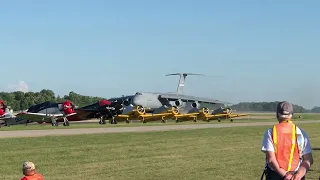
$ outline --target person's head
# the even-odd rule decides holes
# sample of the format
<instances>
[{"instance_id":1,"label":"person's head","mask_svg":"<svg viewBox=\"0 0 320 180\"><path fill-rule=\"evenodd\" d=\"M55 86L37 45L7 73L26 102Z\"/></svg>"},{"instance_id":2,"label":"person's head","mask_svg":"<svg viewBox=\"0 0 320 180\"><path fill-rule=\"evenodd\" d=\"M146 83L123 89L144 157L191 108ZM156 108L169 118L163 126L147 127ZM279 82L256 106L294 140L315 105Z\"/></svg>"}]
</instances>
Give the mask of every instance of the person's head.
<instances>
[{"instance_id":1,"label":"person's head","mask_svg":"<svg viewBox=\"0 0 320 180\"><path fill-rule=\"evenodd\" d=\"M293 115L293 108L292 104L286 101L284 101L279 103L278 102L276 115L279 122L291 120Z\"/></svg>"},{"instance_id":2,"label":"person's head","mask_svg":"<svg viewBox=\"0 0 320 180\"><path fill-rule=\"evenodd\" d=\"M31 175L35 174L35 167L34 163L30 162L24 162L23 164L22 171L23 169L23 174L27 176L31 176Z\"/></svg>"}]
</instances>

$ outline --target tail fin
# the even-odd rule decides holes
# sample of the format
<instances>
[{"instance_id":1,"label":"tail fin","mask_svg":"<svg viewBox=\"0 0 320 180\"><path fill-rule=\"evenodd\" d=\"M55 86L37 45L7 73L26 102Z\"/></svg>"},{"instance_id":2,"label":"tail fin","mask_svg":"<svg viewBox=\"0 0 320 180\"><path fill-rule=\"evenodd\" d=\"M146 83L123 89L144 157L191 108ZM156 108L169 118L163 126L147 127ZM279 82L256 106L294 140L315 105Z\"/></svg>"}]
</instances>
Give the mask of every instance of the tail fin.
<instances>
[{"instance_id":1,"label":"tail fin","mask_svg":"<svg viewBox=\"0 0 320 180\"><path fill-rule=\"evenodd\" d=\"M187 76L188 75L195 75L206 76L202 74L188 73L174 73L172 74L168 74L165 76L177 75L181 76L180 77L177 89L177 93L179 94L183 94L184 83Z\"/></svg>"}]
</instances>

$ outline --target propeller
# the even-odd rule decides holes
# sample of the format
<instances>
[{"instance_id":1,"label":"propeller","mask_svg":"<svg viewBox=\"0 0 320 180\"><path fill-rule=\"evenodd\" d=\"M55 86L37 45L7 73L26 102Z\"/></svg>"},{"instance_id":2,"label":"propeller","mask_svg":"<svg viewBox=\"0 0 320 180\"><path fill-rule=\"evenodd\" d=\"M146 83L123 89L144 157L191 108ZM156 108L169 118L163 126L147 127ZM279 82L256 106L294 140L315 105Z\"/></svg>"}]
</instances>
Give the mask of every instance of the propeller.
<instances>
[{"instance_id":1,"label":"propeller","mask_svg":"<svg viewBox=\"0 0 320 180\"><path fill-rule=\"evenodd\" d=\"M179 114L179 110L178 107L174 106L172 106L172 110L171 110L173 114L176 114L174 115Z\"/></svg>"},{"instance_id":2,"label":"propeller","mask_svg":"<svg viewBox=\"0 0 320 180\"><path fill-rule=\"evenodd\" d=\"M138 105L136 108L137 112L140 114L144 114L145 112L145 108L141 106Z\"/></svg>"},{"instance_id":3,"label":"propeller","mask_svg":"<svg viewBox=\"0 0 320 180\"><path fill-rule=\"evenodd\" d=\"M202 108L202 112L205 114L209 114L209 109L207 108Z\"/></svg>"}]
</instances>

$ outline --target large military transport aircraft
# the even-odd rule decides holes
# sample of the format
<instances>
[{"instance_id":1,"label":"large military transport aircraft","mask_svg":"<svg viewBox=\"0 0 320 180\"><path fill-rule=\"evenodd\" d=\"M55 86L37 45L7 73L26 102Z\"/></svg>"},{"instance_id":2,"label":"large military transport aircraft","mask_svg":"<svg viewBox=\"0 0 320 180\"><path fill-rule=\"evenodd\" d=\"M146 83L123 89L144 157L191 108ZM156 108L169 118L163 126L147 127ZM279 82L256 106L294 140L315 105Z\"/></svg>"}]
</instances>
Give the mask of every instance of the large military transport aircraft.
<instances>
[{"instance_id":1,"label":"large military transport aircraft","mask_svg":"<svg viewBox=\"0 0 320 180\"><path fill-rule=\"evenodd\" d=\"M194 96L184 94L183 91L185 84L184 85L185 80L188 75L200 75L205 76L201 74L187 73L176 73L174 74L167 74L166 76L177 75L181 76L180 77L178 85L176 92L169 92L165 93L155 92L136 92L135 95L131 95L113 98L107 100L114 101L121 101L125 104L131 104L135 106L139 105L144 107L147 112L152 112L156 109L162 107L163 105L170 106L175 106L179 108L180 112L187 112L193 108L199 108L206 107L212 110L219 109L217 108L225 107L226 102L224 102L212 99Z\"/></svg>"},{"instance_id":2,"label":"large military transport aircraft","mask_svg":"<svg viewBox=\"0 0 320 180\"><path fill-rule=\"evenodd\" d=\"M188 73L176 73L172 74L168 74L165 76L179 75L180 77L178 85L176 92L158 93L160 92L136 92L135 95L131 95L107 99L110 101L117 102L121 102L123 105L123 111L115 116L116 119L124 119L128 122L129 119L134 119L138 118L143 120L143 122L148 119L153 119L157 120L160 118L163 122L165 118L169 117L175 119L178 123L179 119L181 120L193 120L195 121L200 118L207 120L214 119L220 120L220 117L224 117L229 118L233 117L237 117L240 115L231 115L230 113L226 113L216 114L217 110L222 110L221 113L227 109L226 105L229 102L224 102L212 99L188 95L183 93L184 85L185 80L188 75L205 75L200 74Z\"/></svg>"}]
</instances>

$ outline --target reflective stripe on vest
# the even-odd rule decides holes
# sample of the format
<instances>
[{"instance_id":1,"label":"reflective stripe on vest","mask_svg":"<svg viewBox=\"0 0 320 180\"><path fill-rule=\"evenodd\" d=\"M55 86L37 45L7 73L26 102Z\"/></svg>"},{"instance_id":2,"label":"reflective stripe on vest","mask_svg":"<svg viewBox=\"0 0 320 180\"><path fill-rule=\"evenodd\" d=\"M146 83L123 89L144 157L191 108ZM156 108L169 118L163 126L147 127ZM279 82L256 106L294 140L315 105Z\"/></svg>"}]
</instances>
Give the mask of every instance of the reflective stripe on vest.
<instances>
[{"instance_id":1,"label":"reflective stripe on vest","mask_svg":"<svg viewBox=\"0 0 320 180\"><path fill-rule=\"evenodd\" d=\"M273 139L274 146L276 158L278 162L280 167L287 170L288 171L295 171L295 170L299 164L300 159L299 152L296 135L296 125L290 122L288 123L280 123L274 126L272 135ZM290 147L290 149L287 148Z\"/></svg>"}]
</instances>

